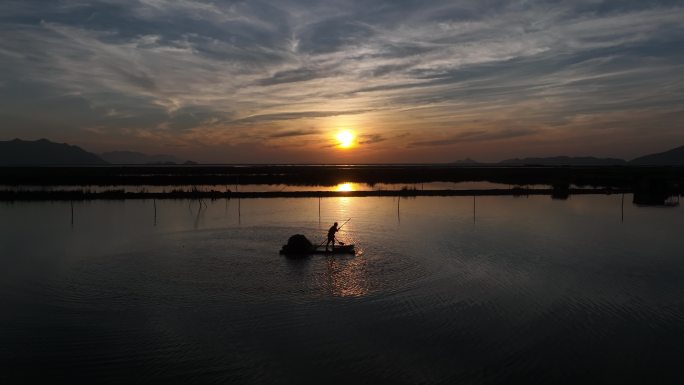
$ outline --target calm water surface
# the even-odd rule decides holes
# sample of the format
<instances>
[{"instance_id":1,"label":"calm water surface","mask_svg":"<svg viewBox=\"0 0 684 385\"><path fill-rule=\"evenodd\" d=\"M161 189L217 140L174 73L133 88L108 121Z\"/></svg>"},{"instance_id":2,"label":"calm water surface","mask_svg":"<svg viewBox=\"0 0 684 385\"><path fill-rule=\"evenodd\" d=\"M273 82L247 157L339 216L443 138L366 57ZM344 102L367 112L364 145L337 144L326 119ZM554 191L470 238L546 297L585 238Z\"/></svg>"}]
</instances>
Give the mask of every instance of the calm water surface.
<instances>
[{"instance_id":1,"label":"calm water surface","mask_svg":"<svg viewBox=\"0 0 684 385\"><path fill-rule=\"evenodd\" d=\"M4 383L237 383L318 384L439 383L489 384L498 383L579 384L620 383L649 384L681 383L684 352L684 213L682 209L633 207L626 196L623 222L620 196L574 196L563 202L544 197L517 198L511 197L329 198L319 199L252 199L223 201L156 201L142 201L99 201L73 204L73 225L70 203L31 202L0 205L0 380ZM299 260L280 257L278 250L291 234L300 233L319 243L331 222L351 219L338 238L357 244L357 256L315 256Z\"/></svg>"}]
</instances>

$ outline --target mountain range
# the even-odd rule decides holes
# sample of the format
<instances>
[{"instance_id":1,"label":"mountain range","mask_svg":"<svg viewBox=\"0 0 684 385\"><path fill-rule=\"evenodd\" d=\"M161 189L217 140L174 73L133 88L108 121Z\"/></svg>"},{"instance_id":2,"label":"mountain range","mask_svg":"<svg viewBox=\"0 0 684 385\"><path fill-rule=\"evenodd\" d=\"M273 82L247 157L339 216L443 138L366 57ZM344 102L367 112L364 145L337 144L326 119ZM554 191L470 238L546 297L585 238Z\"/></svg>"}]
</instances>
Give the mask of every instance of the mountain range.
<instances>
[{"instance_id":1,"label":"mountain range","mask_svg":"<svg viewBox=\"0 0 684 385\"><path fill-rule=\"evenodd\" d=\"M181 160L171 155L151 155L130 151L119 151L109 152L98 155L84 150L80 147L63 143L57 143L44 139L33 141L26 141L18 139L7 141L0 141L0 166L42 166L65 165L90 165L127 164L194 164L194 162Z\"/></svg>"},{"instance_id":2,"label":"mountain range","mask_svg":"<svg viewBox=\"0 0 684 385\"><path fill-rule=\"evenodd\" d=\"M613 158L579 157L560 156L552 157L533 157L508 159L494 164L496 165L515 166L622 166L626 165L643 166L684 166L684 145L661 153L651 154L639 157L629 161L623 159ZM467 158L453 163L459 165L493 165L490 163L481 163Z\"/></svg>"},{"instance_id":3,"label":"mountain range","mask_svg":"<svg viewBox=\"0 0 684 385\"><path fill-rule=\"evenodd\" d=\"M96 155L84 150L79 147L63 143L55 143L45 139L41 139L36 141L24 141L19 139L15 139L10 141L0 141L0 165L5 166L20 165L24 166L51 165L104 165L108 163Z\"/></svg>"},{"instance_id":4,"label":"mountain range","mask_svg":"<svg viewBox=\"0 0 684 385\"><path fill-rule=\"evenodd\" d=\"M624 165L629 163L623 159L611 158L580 157L556 156L558 157L550 157L540 158L536 157L530 158L523 158L507 159L498 163L502 165L532 165L555 166L573 165L574 166L599 166Z\"/></svg>"},{"instance_id":5,"label":"mountain range","mask_svg":"<svg viewBox=\"0 0 684 385\"><path fill-rule=\"evenodd\" d=\"M643 165L675 165L684 166L684 145L665 152L642 156L631 161L630 164Z\"/></svg>"},{"instance_id":6,"label":"mountain range","mask_svg":"<svg viewBox=\"0 0 684 385\"><path fill-rule=\"evenodd\" d=\"M196 164L190 161L184 161L172 155L151 155L130 151L117 151L109 152L98 155L88 152L77 146L61 143L55 143L45 139L30 141L16 139L8 141L0 141L0 166L85 165L130 164ZM661 153L645 155L629 161L613 158L577 157L569 157L565 156L538 158L521 158L509 159L493 164L481 163L469 158L451 163L464 166L473 165L501 165L510 166L527 165L550 166L601 166L624 165L665 165L684 166L684 145Z\"/></svg>"}]
</instances>

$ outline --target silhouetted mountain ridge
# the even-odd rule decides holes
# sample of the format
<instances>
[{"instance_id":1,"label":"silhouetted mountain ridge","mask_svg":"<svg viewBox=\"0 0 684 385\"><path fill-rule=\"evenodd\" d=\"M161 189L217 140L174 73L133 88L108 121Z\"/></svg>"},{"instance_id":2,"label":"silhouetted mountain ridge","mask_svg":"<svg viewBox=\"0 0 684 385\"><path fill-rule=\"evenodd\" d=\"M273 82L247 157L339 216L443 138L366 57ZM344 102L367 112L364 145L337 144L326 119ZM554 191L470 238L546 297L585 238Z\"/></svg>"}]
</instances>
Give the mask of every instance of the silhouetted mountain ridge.
<instances>
[{"instance_id":1,"label":"silhouetted mountain ridge","mask_svg":"<svg viewBox=\"0 0 684 385\"><path fill-rule=\"evenodd\" d=\"M26 141L18 139L7 141L0 141L0 166L32 166L55 165L91 165L122 164L197 164L191 161L184 161L172 155L151 155L130 151L114 151L105 153L101 156L88 152L77 146L64 143L57 143L44 139L33 141ZM578 157L559 156L555 157L534 157L509 159L496 163L490 163L489 165L520 166L525 165L556 166L608 166L623 165L684 166L684 145L661 153L645 155L628 162L622 159L612 158ZM471 159L468 158L451 163L459 165L488 165Z\"/></svg>"},{"instance_id":2,"label":"silhouetted mountain ridge","mask_svg":"<svg viewBox=\"0 0 684 385\"><path fill-rule=\"evenodd\" d=\"M504 165L530 165L553 166L599 166L624 165L627 163L624 159L611 158L581 157L555 156L557 157L539 157L517 158L504 160L498 163Z\"/></svg>"},{"instance_id":3,"label":"silhouetted mountain ridge","mask_svg":"<svg viewBox=\"0 0 684 385\"><path fill-rule=\"evenodd\" d=\"M661 153L652 154L644 156L634 159L628 163L638 165L673 165L684 166L684 145Z\"/></svg>"},{"instance_id":4,"label":"silhouetted mountain ridge","mask_svg":"<svg viewBox=\"0 0 684 385\"><path fill-rule=\"evenodd\" d=\"M454 162L452 162L452 164L459 165L477 165L481 164L481 163L477 161L470 158L466 158L464 159L458 160Z\"/></svg>"},{"instance_id":5,"label":"silhouetted mountain ridge","mask_svg":"<svg viewBox=\"0 0 684 385\"><path fill-rule=\"evenodd\" d=\"M96 155L86 151L77 146L70 145L65 143L55 143L46 139L42 139L34 141L26 141L18 139L8 141L0 141L0 165L5 166L27 166L50 165L104 165L108 163Z\"/></svg>"}]
</instances>

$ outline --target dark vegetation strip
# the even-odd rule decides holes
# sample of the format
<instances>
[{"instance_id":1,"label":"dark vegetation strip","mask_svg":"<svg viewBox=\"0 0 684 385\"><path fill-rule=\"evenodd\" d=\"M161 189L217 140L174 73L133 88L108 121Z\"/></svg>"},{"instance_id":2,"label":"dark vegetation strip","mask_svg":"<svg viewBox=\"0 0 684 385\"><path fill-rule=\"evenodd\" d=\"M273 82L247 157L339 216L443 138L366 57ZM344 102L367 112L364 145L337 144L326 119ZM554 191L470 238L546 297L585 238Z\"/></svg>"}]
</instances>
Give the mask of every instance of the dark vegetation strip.
<instances>
[{"instance_id":1,"label":"dark vegetation strip","mask_svg":"<svg viewBox=\"0 0 684 385\"><path fill-rule=\"evenodd\" d=\"M391 190L342 192L334 191L280 191L258 192L202 191L142 192L127 192L123 190L110 190L98 192L88 191L69 191L65 190L49 191L22 191L4 190L0 191L0 201L65 201L98 200L151 199L207 199L211 200L222 199L275 198L356 197L390 197L449 196L520 196L549 195L555 198L564 199L572 195L632 193L632 190L603 188L595 189L538 189L512 188L510 189L439 190Z\"/></svg>"},{"instance_id":2,"label":"dark vegetation strip","mask_svg":"<svg viewBox=\"0 0 684 385\"><path fill-rule=\"evenodd\" d=\"M26 185L45 186L65 185L86 186L152 185L163 186L186 185L282 184L293 185L314 185L331 186L345 182L366 183L372 185L379 183L410 183L484 181L514 185L544 184L563 187L571 185L622 188L678 188L684 184L684 167L647 167L625 166L601 167L469 167L446 165L412 165L318 166L276 166L140 166L124 167L120 166L100 167L8 167L0 168L0 184L12 186Z\"/></svg>"}]
</instances>

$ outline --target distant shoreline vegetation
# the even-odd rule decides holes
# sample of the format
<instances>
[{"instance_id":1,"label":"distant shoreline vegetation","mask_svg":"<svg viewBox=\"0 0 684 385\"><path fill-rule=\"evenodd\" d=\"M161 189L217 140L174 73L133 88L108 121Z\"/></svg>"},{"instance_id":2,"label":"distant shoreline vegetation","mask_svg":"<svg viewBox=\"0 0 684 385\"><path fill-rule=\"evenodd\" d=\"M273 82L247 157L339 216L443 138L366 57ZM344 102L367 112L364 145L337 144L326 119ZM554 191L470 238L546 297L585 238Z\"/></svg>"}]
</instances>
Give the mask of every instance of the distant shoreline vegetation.
<instances>
[{"instance_id":1,"label":"distant shoreline vegetation","mask_svg":"<svg viewBox=\"0 0 684 385\"><path fill-rule=\"evenodd\" d=\"M172 190L168 192L149 192L143 191L133 192L120 189L114 189L101 191L77 190L31 190L0 190L0 202L40 201L64 201L125 200L135 199L142 200L196 200L249 199L288 198L328 198L351 197L402 197L406 198L429 197L510 196L514 197L547 196L557 200L565 200L574 195L608 195L623 194L632 194L632 203L636 205L670 207L678 206L683 192L601 188L565 188L555 186L546 189L517 187L506 189L431 190L406 189L394 190L334 191L279 191L249 192L185 190Z\"/></svg>"},{"instance_id":2,"label":"distant shoreline vegetation","mask_svg":"<svg viewBox=\"0 0 684 385\"><path fill-rule=\"evenodd\" d=\"M175 166L31 167L0 167L0 201L128 199L196 199L332 197L393 196L500 196L549 195L556 199L563 199L576 194L600 194L635 193L635 200L659 203L684 192L684 167L640 167L634 166L584 167L466 167L451 165L403 165L323 166L276 165L272 166L204 166L185 167ZM487 182L510 185L510 188L464 189L429 189L409 188L360 191L298 191L296 186L333 186L344 183L415 185L433 182ZM239 185L282 185L293 186L287 191L239 191ZM170 186L169 191L127 191L117 186ZM183 189L176 186L216 186L216 189L197 188ZM113 187L90 191L87 186ZM83 189L65 189L66 186L83 186ZM540 184L549 188L538 188ZM47 188L26 188L27 186Z\"/></svg>"},{"instance_id":3,"label":"distant shoreline vegetation","mask_svg":"<svg viewBox=\"0 0 684 385\"><path fill-rule=\"evenodd\" d=\"M676 188L684 185L684 167L661 166L657 167L629 166L597 166L529 167L525 166L503 167L468 167L435 164L431 165L264 165L240 166L126 166L72 167L0 167L0 185L13 186L116 186L153 185L157 186L208 185L273 184L319 186L332 186L342 183L364 183L372 185L380 183L409 184L436 182L460 182L483 181L513 185L530 185L541 184L555 186L567 185L620 188L635 188L646 185L657 185L669 188Z\"/></svg>"},{"instance_id":4,"label":"distant shoreline vegetation","mask_svg":"<svg viewBox=\"0 0 684 385\"><path fill-rule=\"evenodd\" d=\"M276 191L254 192L182 190L173 190L166 192L148 192L144 191L134 192L117 189L99 191L77 190L52 190L48 191L10 190L0 190L0 201L45 200L65 201L74 200L111 200L134 199L212 199L271 198L301 198L362 197L397 197L440 196L506 196L557 195L560 190L556 188L540 189L513 187L509 189L428 190L408 189L386 190L344 191ZM631 193L629 189L590 188L586 189L568 189L562 191L572 195Z\"/></svg>"}]
</instances>

